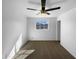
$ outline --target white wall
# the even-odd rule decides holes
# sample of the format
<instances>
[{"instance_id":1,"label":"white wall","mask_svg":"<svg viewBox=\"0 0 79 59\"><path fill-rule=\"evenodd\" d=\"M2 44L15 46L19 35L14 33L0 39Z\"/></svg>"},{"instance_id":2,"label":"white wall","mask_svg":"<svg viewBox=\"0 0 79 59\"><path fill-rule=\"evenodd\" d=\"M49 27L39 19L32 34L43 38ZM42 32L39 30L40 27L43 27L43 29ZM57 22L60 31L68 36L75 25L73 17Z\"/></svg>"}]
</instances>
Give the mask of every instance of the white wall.
<instances>
[{"instance_id":1,"label":"white wall","mask_svg":"<svg viewBox=\"0 0 79 59\"><path fill-rule=\"evenodd\" d=\"M61 21L61 45L65 48L75 57L76 57L76 11L74 7L73 9L72 9L65 13L60 16L59 18Z\"/></svg>"},{"instance_id":2,"label":"white wall","mask_svg":"<svg viewBox=\"0 0 79 59\"><path fill-rule=\"evenodd\" d=\"M56 40L56 24L57 18L55 17L46 17L48 18L44 17L28 17L27 20L28 18L27 22L28 21L27 25L28 23L28 31L29 35L28 33L28 39L31 40ZM38 19L44 19L48 20L49 25L48 23L48 29L47 30L43 29L44 30L38 30L35 28L36 24L35 24Z\"/></svg>"},{"instance_id":3,"label":"white wall","mask_svg":"<svg viewBox=\"0 0 79 59\"><path fill-rule=\"evenodd\" d=\"M26 18L24 16L24 9L26 9L26 8L23 3L23 0L1 0L3 1L2 4L3 2L2 8L3 6L2 10L3 8L2 14L3 12L2 16L3 20L2 18L2 31L3 29L2 34L2 48L3 52L2 50L3 55L2 58L5 59L7 58L11 51L17 40L21 33L23 36L22 44L23 44L27 41L26 37L27 37L26 33L27 35L26 31L27 31L26 27L27 25Z\"/></svg>"}]
</instances>

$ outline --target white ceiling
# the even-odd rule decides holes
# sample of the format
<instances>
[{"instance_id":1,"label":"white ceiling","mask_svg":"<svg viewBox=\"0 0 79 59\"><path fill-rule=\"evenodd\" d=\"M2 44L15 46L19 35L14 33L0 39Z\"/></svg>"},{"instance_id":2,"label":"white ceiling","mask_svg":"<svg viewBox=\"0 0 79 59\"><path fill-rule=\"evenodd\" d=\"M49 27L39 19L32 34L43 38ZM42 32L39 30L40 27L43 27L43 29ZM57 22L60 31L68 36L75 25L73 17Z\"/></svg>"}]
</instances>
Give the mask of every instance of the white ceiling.
<instances>
[{"instance_id":1,"label":"white ceiling","mask_svg":"<svg viewBox=\"0 0 79 59\"><path fill-rule=\"evenodd\" d=\"M46 6L48 6L48 7L58 3L61 3L66 1L68 0L46 0ZM41 0L28 0L28 3L31 4L36 5L40 5L41 4Z\"/></svg>"},{"instance_id":2,"label":"white ceiling","mask_svg":"<svg viewBox=\"0 0 79 59\"><path fill-rule=\"evenodd\" d=\"M60 15L60 14L65 12L73 8L75 8L76 2L76 0L46 0L46 8L51 8L59 6L62 8L60 10L52 11L48 12L52 14L50 15L56 16ZM24 3L26 3L26 8L29 8L27 7L36 9L40 10L41 8L41 2L40 4L41 0L28 0ZM34 16L40 11L31 11L27 10L26 13L27 15L31 16L35 15Z\"/></svg>"}]
</instances>

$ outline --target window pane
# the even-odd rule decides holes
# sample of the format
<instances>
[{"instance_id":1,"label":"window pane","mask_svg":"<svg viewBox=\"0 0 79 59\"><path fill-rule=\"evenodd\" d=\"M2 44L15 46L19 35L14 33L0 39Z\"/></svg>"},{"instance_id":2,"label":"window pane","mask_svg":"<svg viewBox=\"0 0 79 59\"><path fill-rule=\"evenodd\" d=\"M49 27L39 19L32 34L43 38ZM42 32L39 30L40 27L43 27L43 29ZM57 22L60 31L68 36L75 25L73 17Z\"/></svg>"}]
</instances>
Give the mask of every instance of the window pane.
<instances>
[{"instance_id":1,"label":"window pane","mask_svg":"<svg viewBox=\"0 0 79 59\"><path fill-rule=\"evenodd\" d=\"M42 21L37 21L36 24L36 29L48 29L48 21L46 20L40 20Z\"/></svg>"}]
</instances>

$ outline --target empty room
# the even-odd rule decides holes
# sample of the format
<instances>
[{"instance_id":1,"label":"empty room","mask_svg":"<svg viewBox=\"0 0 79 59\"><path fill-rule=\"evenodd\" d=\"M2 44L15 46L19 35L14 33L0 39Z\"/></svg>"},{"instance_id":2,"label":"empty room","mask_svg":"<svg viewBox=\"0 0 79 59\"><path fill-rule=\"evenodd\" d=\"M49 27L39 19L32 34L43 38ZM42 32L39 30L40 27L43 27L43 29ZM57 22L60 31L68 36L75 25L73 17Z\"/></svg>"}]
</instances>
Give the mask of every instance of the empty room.
<instances>
[{"instance_id":1,"label":"empty room","mask_svg":"<svg viewBox=\"0 0 79 59\"><path fill-rule=\"evenodd\" d=\"M76 59L76 0L2 0L2 59Z\"/></svg>"}]
</instances>

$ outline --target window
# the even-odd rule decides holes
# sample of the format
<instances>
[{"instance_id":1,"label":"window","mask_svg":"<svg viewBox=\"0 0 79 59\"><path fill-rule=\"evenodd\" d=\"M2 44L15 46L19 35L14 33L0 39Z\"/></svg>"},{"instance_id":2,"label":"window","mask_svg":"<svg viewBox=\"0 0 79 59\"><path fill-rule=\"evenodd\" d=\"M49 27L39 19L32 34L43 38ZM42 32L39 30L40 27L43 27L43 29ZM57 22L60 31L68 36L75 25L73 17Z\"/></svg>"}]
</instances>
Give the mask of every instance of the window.
<instances>
[{"instance_id":1,"label":"window","mask_svg":"<svg viewBox=\"0 0 79 59\"><path fill-rule=\"evenodd\" d=\"M46 20L40 19L42 20L38 20L36 23L36 29L48 29L48 21Z\"/></svg>"}]
</instances>

